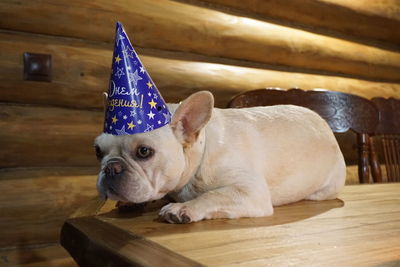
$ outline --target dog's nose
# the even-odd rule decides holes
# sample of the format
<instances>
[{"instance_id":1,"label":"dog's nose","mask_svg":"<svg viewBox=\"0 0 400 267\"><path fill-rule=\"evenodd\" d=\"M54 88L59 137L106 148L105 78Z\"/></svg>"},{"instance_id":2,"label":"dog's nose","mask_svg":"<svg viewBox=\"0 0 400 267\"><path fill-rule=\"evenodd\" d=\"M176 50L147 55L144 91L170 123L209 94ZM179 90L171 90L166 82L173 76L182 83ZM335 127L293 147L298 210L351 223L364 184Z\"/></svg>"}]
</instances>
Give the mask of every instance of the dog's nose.
<instances>
[{"instance_id":1,"label":"dog's nose","mask_svg":"<svg viewBox=\"0 0 400 267\"><path fill-rule=\"evenodd\" d=\"M104 169L104 171L107 177L113 178L115 176L122 173L123 172L123 168L122 164L118 161L113 161L115 162L109 162Z\"/></svg>"}]
</instances>

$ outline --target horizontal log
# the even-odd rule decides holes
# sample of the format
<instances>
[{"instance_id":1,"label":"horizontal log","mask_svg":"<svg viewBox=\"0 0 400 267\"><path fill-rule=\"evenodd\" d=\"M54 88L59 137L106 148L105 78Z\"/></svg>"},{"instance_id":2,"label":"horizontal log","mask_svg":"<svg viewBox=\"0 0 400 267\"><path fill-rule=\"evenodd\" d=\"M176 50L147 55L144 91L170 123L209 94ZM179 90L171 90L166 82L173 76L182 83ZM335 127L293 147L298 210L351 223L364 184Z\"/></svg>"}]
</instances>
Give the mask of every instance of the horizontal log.
<instances>
[{"instance_id":1,"label":"horizontal log","mask_svg":"<svg viewBox=\"0 0 400 267\"><path fill-rule=\"evenodd\" d=\"M24 247L36 244L54 243L59 241L59 235L63 222L76 210L89 200L97 196L96 185L96 175L97 169L91 168L58 168L36 169L28 169L0 170L0 186L2 189L0 196L1 217L0 224L0 248L11 247Z\"/></svg>"},{"instance_id":2,"label":"horizontal log","mask_svg":"<svg viewBox=\"0 0 400 267\"><path fill-rule=\"evenodd\" d=\"M2 32L0 36L0 61L2 65L0 89L0 101L82 108L102 108L101 92L106 91L108 83L110 60L112 53L112 45L60 38ZM268 87L277 87L286 88L299 87L306 90L317 88L324 88L330 90L351 93L368 98L379 96L386 97L400 97L400 83L376 82L343 77L318 74L302 73L290 68L274 68L268 65L196 55L197 54L170 52L148 49L138 49L141 58L165 99L170 102L178 102L192 93L199 90L210 90L216 96L216 106L224 107L233 96L246 90ZM24 51L53 54L53 82L31 82L22 80L23 65L21 56Z\"/></svg>"},{"instance_id":3,"label":"horizontal log","mask_svg":"<svg viewBox=\"0 0 400 267\"><path fill-rule=\"evenodd\" d=\"M261 69L228 65L216 63L211 63L187 61L183 61L179 59L168 59L168 61L161 63L159 58L153 57L146 57L146 61L147 66L152 67L154 75L159 77L168 73L168 80L163 80L161 85L169 99L180 99L196 90L210 89L218 100L218 105L222 107L222 103L226 103L233 95L247 90L251 90L256 88L271 87L290 88L299 87L305 90L310 90L316 88L320 88L358 95L367 98L371 98L375 95L391 94L400 97L400 84L394 83L373 82L341 77L329 76ZM190 88L186 88L192 80L195 87ZM174 72L170 73L167 69L174 68ZM163 68L156 68L161 64L165 67Z\"/></svg>"},{"instance_id":4,"label":"horizontal log","mask_svg":"<svg viewBox=\"0 0 400 267\"><path fill-rule=\"evenodd\" d=\"M96 112L56 108L46 107L37 107L8 105L2 104L0 114L0 126L2 130L0 133L0 146L2 149L0 152L0 168L42 166L93 166L98 169L98 164L94 154L93 143L95 136L101 133L101 129L103 117L102 112ZM336 135L347 164L357 164L357 153L356 138L354 133L350 132Z\"/></svg>"},{"instance_id":5,"label":"horizontal log","mask_svg":"<svg viewBox=\"0 0 400 267\"><path fill-rule=\"evenodd\" d=\"M0 33L0 61L3 67L0 73L0 87L3 92L0 101L39 104L86 108L99 108L102 104L101 92L107 90L112 53L112 45L99 45L88 42L58 38L25 34L3 33ZM52 82L23 81L23 74L24 69L22 55L24 52L28 52L44 54L50 54L52 57L53 73Z\"/></svg>"},{"instance_id":6,"label":"horizontal log","mask_svg":"<svg viewBox=\"0 0 400 267\"><path fill-rule=\"evenodd\" d=\"M141 0L129 5L104 0L90 1L73 0L49 1L34 0L26 1L22 4L17 0L0 1L0 28L22 31L81 38L92 40L112 42L114 35L114 22L117 18L122 21L135 44L141 47L190 52L212 56L245 60L264 63L353 75L370 79L380 79L390 81L400 81L400 53L336 38L321 35L246 17L237 16L203 7L172 0ZM63 16L58 16L61 9Z\"/></svg>"},{"instance_id":7,"label":"horizontal log","mask_svg":"<svg viewBox=\"0 0 400 267\"><path fill-rule=\"evenodd\" d=\"M248 1L234 0L202 0L207 2L254 13L260 15L266 20L276 19L285 22L291 22L296 26L304 27L313 31L320 32L326 29L348 36L354 36L359 37L367 41L373 39L389 43L400 45L400 13L400 6L398 1L381 1L323 0L282 1L278 0L252 0Z\"/></svg>"},{"instance_id":8,"label":"horizontal log","mask_svg":"<svg viewBox=\"0 0 400 267\"><path fill-rule=\"evenodd\" d=\"M400 2L396 0L382 0L378 1L360 0L355 1L351 0L318 0L320 1L336 5L342 6L343 8L347 8L361 13L373 15L386 18L391 19L395 21L400 22Z\"/></svg>"},{"instance_id":9,"label":"horizontal log","mask_svg":"<svg viewBox=\"0 0 400 267\"><path fill-rule=\"evenodd\" d=\"M11 167L44 166L96 166L97 164L93 146L95 137L102 132L103 118L103 112L41 107L0 104L0 144L1 149L0 154L0 168Z\"/></svg>"}]
</instances>

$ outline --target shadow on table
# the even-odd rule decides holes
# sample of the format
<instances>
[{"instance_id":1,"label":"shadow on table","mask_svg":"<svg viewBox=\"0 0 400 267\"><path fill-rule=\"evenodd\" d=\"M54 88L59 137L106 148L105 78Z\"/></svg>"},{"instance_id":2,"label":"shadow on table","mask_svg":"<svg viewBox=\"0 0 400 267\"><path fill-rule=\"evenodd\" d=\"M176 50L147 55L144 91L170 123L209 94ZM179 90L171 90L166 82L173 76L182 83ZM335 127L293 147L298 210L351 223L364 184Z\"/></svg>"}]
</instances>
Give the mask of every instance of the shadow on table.
<instances>
[{"instance_id":1,"label":"shadow on table","mask_svg":"<svg viewBox=\"0 0 400 267\"><path fill-rule=\"evenodd\" d=\"M400 260L395 260L393 261L385 262L369 265L372 267L396 267L400 266Z\"/></svg>"},{"instance_id":2,"label":"shadow on table","mask_svg":"<svg viewBox=\"0 0 400 267\"><path fill-rule=\"evenodd\" d=\"M122 212L117 209L99 215L98 218L105 222L109 222L117 226L128 230L133 233L147 237L156 236L161 236L167 234L224 230L244 228L265 227L292 223L314 217L336 208L340 208L344 206L344 202L338 198L334 200L318 201L302 201L274 208L274 215L268 217L229 219L223 219L209 220L188 224L170 224L162 222L158 220L158 211L163 204L156 202L143 208L143 206L134 208L130 211L128 209Z\"/></svg>"}]
</instances>

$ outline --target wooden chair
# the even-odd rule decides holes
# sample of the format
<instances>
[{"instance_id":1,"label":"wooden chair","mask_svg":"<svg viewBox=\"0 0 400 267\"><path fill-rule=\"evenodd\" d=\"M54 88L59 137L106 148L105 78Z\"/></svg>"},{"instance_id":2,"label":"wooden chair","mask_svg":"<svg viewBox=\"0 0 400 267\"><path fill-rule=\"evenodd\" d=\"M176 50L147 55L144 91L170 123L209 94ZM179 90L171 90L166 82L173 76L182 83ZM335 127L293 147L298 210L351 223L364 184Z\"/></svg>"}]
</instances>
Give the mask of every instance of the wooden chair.
<instances>
[{"instance_id":1,"label":"wooden chair","mask_svg":"<svg viewBox=\"0 0 400 267\"><path fill-rule=\"evenodd\" d=\"M371 147L377 150L378 157L372 158L371 161L379 161L376 163L379 167L379 162L384 162L386 173L382 178L384 182L400 182L400 100L392 98L387 99L383 98L373 98L372 101L379 111L379 122L374 135L371 139Z\"/></svg>"},{"instance_id":2,"label":"wooden chair","mask_svg":"<svg viewBox=\"0 0 400 267\"><path fill-rule=\"evenodd\" d=\"M291 89L287 91L276 88L268 88L255 90L245 92L234 97L228 104L228 108L240 108L258 106L266 106L282 104L291 104L306 107L316 112L327 121L334 133L342 133L351 129L357 134L358 154L358 171L360 183L370 183L370 164L369 160L370 148L369 143L370 139L368 135L373 134L378 123L378 112L373 103L366 99L361 97L349 94L337 92L322 90L304 91L300 89ZM375 161L371 161L373 181L378 182L381 180L379 168Z\"/></svg>"}]
</instances>

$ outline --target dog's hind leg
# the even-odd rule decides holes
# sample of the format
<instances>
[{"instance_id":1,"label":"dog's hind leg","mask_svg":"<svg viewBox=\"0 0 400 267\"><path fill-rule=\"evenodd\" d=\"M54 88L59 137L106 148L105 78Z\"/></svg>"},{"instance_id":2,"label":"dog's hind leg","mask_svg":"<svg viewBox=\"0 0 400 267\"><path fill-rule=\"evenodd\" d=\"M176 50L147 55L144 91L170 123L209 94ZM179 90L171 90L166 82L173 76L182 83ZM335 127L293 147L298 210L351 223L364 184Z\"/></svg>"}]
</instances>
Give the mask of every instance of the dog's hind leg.
<instances>
[{"instance_id":1,"label":"dog's hind leg","mask_svg":"<svg viewBox=\"0 0 400 267\"><path fill-rule=\"evenodd\" d=\"M311 200L324 200L333 199L337 198L338 195L344 185L346 177L346 168L345 164L343 160L338 160L328 178L326 183L318 190L309 196L304 199Z\"/></svg>"}]
</instances>

